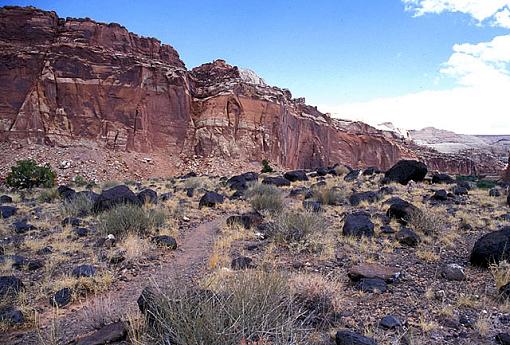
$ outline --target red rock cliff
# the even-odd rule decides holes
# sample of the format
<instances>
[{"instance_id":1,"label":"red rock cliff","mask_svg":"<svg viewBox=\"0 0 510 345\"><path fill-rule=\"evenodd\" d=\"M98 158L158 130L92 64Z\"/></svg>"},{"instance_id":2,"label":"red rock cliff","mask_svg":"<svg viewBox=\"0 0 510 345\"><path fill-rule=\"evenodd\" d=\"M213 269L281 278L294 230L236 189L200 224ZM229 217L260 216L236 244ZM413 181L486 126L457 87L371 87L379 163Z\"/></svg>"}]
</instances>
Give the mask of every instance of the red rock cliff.
<instances>
[{"instance_id":1,"label":"red rock cliff","mask_svg":"<svg viewBox=\"0 0 510 345\"><path fill-rule=\"evenodd\" d=\"M373 166L386 169L401 158L416 158L418 154L396 137L361 123L335 120L304 103L302 99L293 99L289 90L272 87L221 60L206 64L188 71L173 48L154 39L137 36L118 24L102 24L89 19L60 18L54 13L31 8L5 7L0 9L0 140L8 142L18 141L60 146L87 145L127 152L159 153L182 161L221 157L221 163L268 160L286 168L310 168L339 162L358 167ZM449 162L438 158L430 161L431 167L456 173L472 173L475 168L468 162Z\"/></svg>"}]
</instances>

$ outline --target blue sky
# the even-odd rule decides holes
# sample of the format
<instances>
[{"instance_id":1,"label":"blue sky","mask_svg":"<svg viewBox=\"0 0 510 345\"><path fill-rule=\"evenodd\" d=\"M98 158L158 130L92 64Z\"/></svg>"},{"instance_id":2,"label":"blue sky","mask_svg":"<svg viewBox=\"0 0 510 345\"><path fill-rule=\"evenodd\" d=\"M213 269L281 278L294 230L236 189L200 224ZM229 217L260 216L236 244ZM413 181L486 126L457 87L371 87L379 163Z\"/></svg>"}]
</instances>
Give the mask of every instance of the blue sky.
<instances>
[{"instance_id":1,"label":"blue sky","mask_svg":"<svg viewBox=\"0 0 510 345\"><path fill-rule=\"evenodd\" d=\"M341 117L358 118L374 123L389 120L409 128L424 126L430 123L402 121L381 109L381 114L371 114L368 119L362 112L369 113L364 107L382 99L392 99L424 92L447 92L463 85L458 74L443 72L454 52L454 44L479 44L508 34L507 25L494 24L496 15L509 4L504 0L479 0L481 4L498 2L492 16L487 16L484 8L466 9L463 3L478 2L471 0L272 0L133 1L60 0L56 1L0 1L2 5L31 5L48 10L54 10L62 17L88 17L105 22L116 22L141 35L155 37L177 49L188 68L220 58L230 63L254 70L270 84L290 89L296 97L305 96L309 104L314 104ZM454 124L443 126L439 116L431 125L468 132L470 127L452 128ZM499 124L492 129L482 129L485 133L502 129Z\"/></svg>"}]
</instances>

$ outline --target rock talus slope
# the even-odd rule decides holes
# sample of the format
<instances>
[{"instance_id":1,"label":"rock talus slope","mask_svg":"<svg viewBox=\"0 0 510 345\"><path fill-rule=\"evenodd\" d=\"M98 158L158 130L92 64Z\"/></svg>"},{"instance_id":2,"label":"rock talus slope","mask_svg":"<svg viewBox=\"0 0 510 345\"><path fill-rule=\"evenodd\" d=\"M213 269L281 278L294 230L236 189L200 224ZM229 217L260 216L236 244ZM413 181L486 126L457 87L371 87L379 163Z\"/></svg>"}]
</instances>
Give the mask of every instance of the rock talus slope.
<instances>
[{"instance_id":1,"label":"rock talus slope","mask_svg":"<svg viewBox=\"0 0 510 345\"><path fill-rule=\"evenodd\" d=\"M264 158L284 168L309 168L338 163L342 163L357 167L376 166L385 170L401 158L419 158L426 161L430 167L454 173L472 174L478 169L469 159L460 157L444 160L439 155L430 160L395 136L362 123L336 120L306 104L303 99L293 99L290 91L269 86L252 72L240 69L220 59L188 71L175 49L154 39L137 36L118 24L103 24L89 19L59 18L56 13L31 8L3 7L0 11L0 141L22 145L27 143L63 147L75 146L114 150L120 155L134 153L157 154L178 161L174 170L157 173L173 173L189 169L191 162L220 157L224 168L231 162L257 162Z\"/></svg>"}]
</instances>

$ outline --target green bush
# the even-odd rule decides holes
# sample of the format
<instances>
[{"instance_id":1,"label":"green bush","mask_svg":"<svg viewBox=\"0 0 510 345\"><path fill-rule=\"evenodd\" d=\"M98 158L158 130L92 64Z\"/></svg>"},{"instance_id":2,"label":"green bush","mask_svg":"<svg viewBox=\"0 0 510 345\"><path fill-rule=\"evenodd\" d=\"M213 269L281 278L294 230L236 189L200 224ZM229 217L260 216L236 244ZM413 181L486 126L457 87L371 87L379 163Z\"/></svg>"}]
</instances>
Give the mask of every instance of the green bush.
<instances>
[{"instance_id":1,"label":"green bush","mask_svg":"<svg viewBox=\"0 0 510 345\"><path fill-rule=\"evenodd\" d=\"M166 222L167 216L166 212L158 209L147 209L135 205L125 204L113 208L101 214L99 218L99 229L101 233L105 235L112 234L116 237L120 238L125 236L130 233L142 236L147 234L154 229L161 227Z\"/></svg>"},{"instance_id":2,"label":"green bush","mask_svg":"<svg viewBox=\"0 0 510 345\"><path fill-rule=\"evenodd\" d=\"M259 211L266 211L272 213L280 212L283 208L284 203L282 193L276 186L263 184L259 183L256 183L251 186L247 193L247 197L250 199L250 203L254 210Z\"/></svg>"},{"instance_id":3,"label":"green bush","mask_svg":"<svg viewBox=\"0 0 510 345\"><path fill-rule=\"evenodd\" d=\"M262 168L261 172L264 173L270 173L274 171L272 167L270 165L268 160L264 159L263 161L262 159Z\"/></svg>"},{"instance_id":4,"label":"green bush","mask_svg":"<svg viewBox=\"0 0 510 345\"><path fill-rule=\"evenodd\" d=\"M481 180L477 182L477 187L483 189L491 189L496 187L497 185L498 184L494 181L485 180Z\"/></svg>"},{"instance_id":5,"label":"green bush","mask_svg":"<svg viewBox=\"0 0 510 345\"><path fill-rule=\"evenodd\" d=\"M206 290L188 286L189 284L172 282L168 289L148 300L146 316L152 326L152 334L156 342L186 345L239 345L245 343L256 343L278 345L300 343L301 332L300 313L294 305L286 277L277 273L254 270L239 272L222 280L220 286Z\"/></svg>"},{"instance_id":6,"label":"green bush","mask_svg":"<svg viewBox=\"0 0 510 345\"><path fill-rule=\"evenodd\" d=\"M17 166L11 167L11 172L7 175L6 182L8 186L21 189L37 187L41 187L50 188L54 186L56 177L55 173L51 168L49 164L42 166L38 166L34 160L21 160L16 163Z\"/></svg>"}]
</instances>

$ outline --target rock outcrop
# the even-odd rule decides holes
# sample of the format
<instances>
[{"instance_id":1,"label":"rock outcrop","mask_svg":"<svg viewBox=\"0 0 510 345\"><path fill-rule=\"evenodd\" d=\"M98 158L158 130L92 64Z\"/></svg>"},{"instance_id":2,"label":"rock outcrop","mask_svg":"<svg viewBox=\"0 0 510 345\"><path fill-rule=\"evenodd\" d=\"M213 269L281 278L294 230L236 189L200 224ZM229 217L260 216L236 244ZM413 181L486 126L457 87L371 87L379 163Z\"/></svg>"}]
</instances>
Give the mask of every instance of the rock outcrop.
<instances>
[{"instance_id":1,"label":"rock outcrop","mask_svg":"<svg viewBox=\"0 0 510 345\"><path fill-rule=\"evenodd\" d=\"M289 90L269 86L252 71L240 69L220 59L188 71L175 49L155 39L137 36L118 24L103 24L89 19L59 18L55 12L48 12L29 7L2 7L0 13L0 141L20 144L27 143L63 147L85 147L96 150L114 150L129 153L160 154L185 170L189 161L221 157L223 167L232 162L239 164L269 159L272 163L285 168L312 168L340 163L355 167L374 166L385 170L402 158L425 160L431 169L466 174L477 172L470 159L456 158L452 161L420 154L394 134L376 129L360 122L336 120L306 104L304 99L293 99Z\"/></svg>"}]
</instances>

